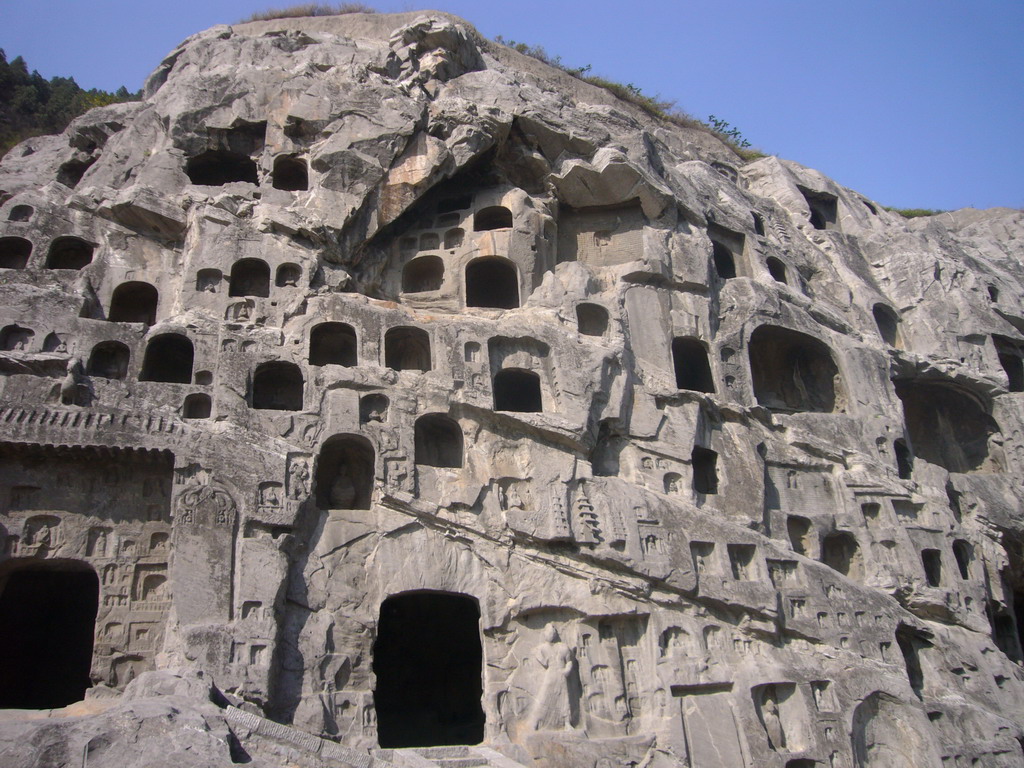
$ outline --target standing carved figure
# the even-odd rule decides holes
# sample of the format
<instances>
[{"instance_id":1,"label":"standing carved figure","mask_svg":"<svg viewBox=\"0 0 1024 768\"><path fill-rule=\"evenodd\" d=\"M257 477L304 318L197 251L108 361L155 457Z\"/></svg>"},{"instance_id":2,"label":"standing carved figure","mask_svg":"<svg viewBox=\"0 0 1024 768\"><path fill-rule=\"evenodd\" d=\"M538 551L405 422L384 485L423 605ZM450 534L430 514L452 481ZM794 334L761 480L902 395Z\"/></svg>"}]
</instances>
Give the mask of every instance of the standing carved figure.
<instances>
[{"instance_id":1,"label":"standing carved figure","mask_svg":"<svg viewBox=\"0 0 1024 768\"><path fill-rule=\"evenodd\" d=\"M777 697L775 686L769 686L764 689L761 707L761 715L770 745L775 750L785 749L786 743Z\"/></svg>"},{"instance_id":2,"label":"standing carved figure","mask_svg":"<svg viewBox=\"0 0 1024 768\"><path fill-rule=\"evenodd\" d=\"M291 466L289 470L289 483L290 497L294 499L301 499L308 495L308 484L310 473L308 467L304 461L295 461Z\"/></svg>"},{"instance_id":3,"label":"standing carved figure","mask_svg":"<svg viewBox=\"0 0 1024 768\"><path fill-rule=\"evenodd\" d=\"M548 624L544 631L544 641L535 651L534 656L539 665L545 670L542 682L529 716L529 723L532 730L557 730L571 728L573 724L570 695L570 677L575 663L571 651L566 643L562 642L553 624Z\"/></svg>"}]
</instances>

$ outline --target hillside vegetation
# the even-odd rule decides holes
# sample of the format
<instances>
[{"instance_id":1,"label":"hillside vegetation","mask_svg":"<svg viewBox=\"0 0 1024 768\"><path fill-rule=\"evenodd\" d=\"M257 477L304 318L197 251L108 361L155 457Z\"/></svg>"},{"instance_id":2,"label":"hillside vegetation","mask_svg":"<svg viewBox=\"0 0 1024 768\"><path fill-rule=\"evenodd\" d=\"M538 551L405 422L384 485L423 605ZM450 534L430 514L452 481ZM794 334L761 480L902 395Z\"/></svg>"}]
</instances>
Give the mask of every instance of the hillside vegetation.
<instances>
[{"instance_id":1,"label":"hillside vegetation","mask_svg":"<svg viewBox=\"0 0 1024 768\"><path fill-rule=\"evenodd\" d=\"M114 93L97 89L83 90L71 77L56 77L46 80L36 71L29 72L27 63L19 56L8 62L5 52L0 48L0 158L16 144L30 137L61 132L76 117L92 108L118 102L139 100L140 92L131 93L123 86Z\"/></svg>"}]
</instances>

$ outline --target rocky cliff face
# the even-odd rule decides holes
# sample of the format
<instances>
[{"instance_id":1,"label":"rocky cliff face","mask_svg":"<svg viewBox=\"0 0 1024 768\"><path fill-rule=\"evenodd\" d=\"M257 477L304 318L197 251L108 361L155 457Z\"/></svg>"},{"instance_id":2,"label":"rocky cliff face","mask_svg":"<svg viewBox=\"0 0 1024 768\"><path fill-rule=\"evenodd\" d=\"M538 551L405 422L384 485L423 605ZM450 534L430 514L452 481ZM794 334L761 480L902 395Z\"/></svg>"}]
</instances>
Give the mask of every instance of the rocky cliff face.
<instances>
[{"instance_id":1,"label":"rocky cliff face","mask_svg":"<svg viewBox=\"0 0 1024 768\"><path fill-rule=\"evenodd\" d=\"M90 111L63 134L24 142L0 166L0 707L56 711L0 717L0 749L7 765L330 765L751 766L1020 766L1023 742L1024 500L1024 215L1012 210L961 211L908 222L814 171L771 156L746 165L710 134L661 123L599 89L480 38L462 21L434 13L279 20L213 28L185 41L148 80L144 101Z\"/></svg>"}]
</instances>

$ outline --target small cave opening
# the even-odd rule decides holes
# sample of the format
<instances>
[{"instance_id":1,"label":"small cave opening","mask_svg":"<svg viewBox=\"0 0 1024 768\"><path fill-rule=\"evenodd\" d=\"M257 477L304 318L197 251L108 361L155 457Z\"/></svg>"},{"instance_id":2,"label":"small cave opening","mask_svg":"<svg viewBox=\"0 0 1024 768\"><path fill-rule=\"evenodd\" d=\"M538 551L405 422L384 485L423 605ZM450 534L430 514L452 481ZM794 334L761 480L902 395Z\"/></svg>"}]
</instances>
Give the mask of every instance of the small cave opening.
<instances>
[{"instance_id":1,"label":"small cave opening","mask_svg":"<svg viewBox=\"0 0 1024 768\"><path fill-rule=\"evenodd\" d=\"M153 337L148 343L144 355L140 381L147 381L169 383L191 383L194 358L194 348L190 339L183 335L175 333L168 333Z\"/></svg>"},{"instance_id":2,"label":"small cave opening","mask_svg":"<svg viewBox=\"0 0 1024 768\"><path fill-rule=\"evenodd\" d=\"M105 341L99 343L92 348L88 361L86 370L88 375L96 377L114 380L122 380L126 377L130 358L130 350L124 343L116 341Z\"/></svg>"},{"instance_id":3,"label":"small cave opening","mask_svg":"<svg viewBox=\"0 0 1024 768\"><path fill-rule=\"evenodd\" d=\"M913 471L913 456L907 444L906 440L902 438L897 438L893 444L898 476L901 479L911 479Z\"/></svg>"},{"instance_id":4,"label":"small cave opening","mask_svg":"<svg viewBox=\"0 0 1024 768\"><path fill-rule=\"evenodd\" d=\"M375 452L369 440L359 435L337 435L327 440L320 450L315 473L315 494L318 508L322 510L337 509L369 510L371 505L375 465Z\"/></svg>"},{"instance_id":5,"label":"small cave opening","mask_svg":"<svg viewBox=\"0 0 1024 768\"><path fill-rule=\"evenodd\" d=\"M880 336L887 345L896 348L903 348L900 332L900 317L894 310L882 303L876 303L872 309L872 314Z\"/></svg>"},{"instance_id":6,"label":"small cave opening","mask_svg":"<svg viewBox=\"0 0 1024 768\"><path fill-rule=\"evenodd\" d=\"M221 270L210 268L197 270L195 289L198 292L217 293L223 277Z\"/></svg>"},{"instance_id":7,"label":"small cave opening","mask_svg":"<svg viewBox=\"0 0 1024 768\"><path fill-rule=\"evenodd\" d=\"M85 159L73 159L64 163L59 167L57 177L58 182L72 189L74 189L80 183L86 172L95 162L97 157L91 156Z\"/></svg>"},{"instance_id":8,"label":"small cave opening","mask_svg":"<svg viewBox=\"0 0 1024 768\"><path fill-rule=\"evenodd\" d=\"M16 324L12 324L0 329L0 350L7 351L28 351L32 344L35 334L32 329L22 327Z\"/></svg>"},{"instance_id":9,"label":"small cave opening","mask_svg":"<svg viewBox=\"0 0 1024 768\"><path fill-rule=\"evenodd\" d=\"M0 633L0 708L47 709L63 707L83 699L86 691L91 686L90 673L99 591L98 576L87 564L75 561L51 561L27 565L14 561L14 567L0 583L0 616L5 630Z\"/></svg>"},{"instance_id":10,"label":"small cave opening","mask_svg":"<svg viewBox=\"0 0 1024 768\"><path fill-rule=\"evenodd\" d=\"M967 581L970 577L970 566L973 559L973 547L968 541L960 539L954 541L952 545L952 549L958 568L961 578Z\"/></svg>"},{"instance_id":11,"label":"small cave opening","mask_svg":"<svg viewBox=\"0 0 1024 768\"><path fill-rule=\"evenodd\" d=\"M376 680L374 703L377 715L379 745L384 748L396 748L478 744L483 740L485 719L481 703L482 693L483 654L479 628L480 610L476 600L466 595L443 592L409 592L388 597L381 605L372 665Z\"/></svg>"},{"instance_id":12,"label":"small cave opening","mask_svg":"<svg viewBox=\"0 0 1024 768\"><path fill-rule=\"evenodd\" d=\"M754 392L758 403L772 410L784 412L814 412L831 413L837 411L839 370L827 345L811 336L781 327L764 325L753 330L748 347Z\"/></svg>"},{"instance_id":13,"label":"small cave opening","mask_svg":"<svg viewBox=\"0 0 1024 768\"><path fill-rule=\"evenodd\" d=\"M769 257L766 261L766 266L771 277L777 282L788 285L787 271L786 266L783 261L775 257Z\"/></svg>"},{"instance_id":14,"label":"small cave opening","mask_svg":"<svg viewBox=\"0 0 1024 768\"><path fill-rule=\"evenodd\" d=\"M474 216L474 231L486 231L511 228L513 224L513 217L511 211L507 208L503 206L493 206L480 209Z\"/></svg>"},{"instance_id":15,"label":"small cave opening","mask_svg":"<svg viewBox=\"0 0 1024 768\"><path fill-rule=\"evenodd\" d=\"M8 216L8 220L12 222L26 222L30 220L34 213L34 208L30 205L20 204L12 207Z\"/></svg>"},{"instance_id":16,"label":"small cave opening","mask_svg":"<svg viewBox=\"0 0 1024 768\"><path fill-rule=\"evenodd\" d=\"M579 334L598 337L603 337L607 331L609 320L609 315L606 309L599 305L591 303L581 303L576 306L577 319Z\"/></svg>"},{"instance_id":17,"label":"small cave opening","mask_svg":"<svg viewBox=\"0 0 1024 768\"><path fill-rule=\"evenodd\" d=\"M1009 392L1024 392L1024 350L1020 344L1008 338L993 334L993 338L999 361L1007 377L1008 383Z\"/></svg>"},{"instance_id":18,"label":"small cave opening","mask_svg":"<svg viewBox=\"0 0 1024 768\"><path fill-rule=\"evenodd\" d=\"M528 370L511 368L499 371L494 377L493 384L494 407L495 411L523 412L543 412L540 378L538 374Z\"/></svg>"},{"instance_id":19,"label":"small cave opening","mask_svg":"<svg viewBox=\"0 0 1024 768\"><path fill-rule=\"evenodd\" d=\"M752 216L755 233L762 236L765 235L764 219L762 215L756 212L752 212Z\"/></svg>"},{"instance_id":20,"label":"small cave opening","mask_svg":"<svg viewBox=\"0 0 1024 768\"><path fill-rule=\"evenodd\" d=\"M902 403L907 434L916 458L939 466L951 472L959 473L993 471L1000 463L998 455L991 452L992 438L1000 434L999 426L990 414L982 399L963 389L944 382L930 382L911 380L896 380L895 390Z\"/></svg>"},{"instance_id":21,"label":"small cave opening","mask_svg":"<svg viewBox=\"0 0 1024 768\"><path fill-rule=\"evenodd\" d=\"M79 238L72 236L64 236L55 239L51 244L48 254L46 264L46 268L76 270L84 268L93 261L94 246Z\"/></svg>"},{"instance_id":22,"label":"small cave opening","mask_svg":"<svg viewBox=\"0 0 1024 768\"><path fill-rule=\"evenodd\" d=\"M942 580L942 569L941 552L936 549L924 549L921 553L922 564L927 584L931 587L937 587L941 586Z\"/></svg>"},{"instance_id":23,"label":"small cave opening","mask_svg":"<svg viewBox=\"0 0 1024 768\"><path fill-rule=\"evenodd\" d=\"M282 288L287 287L297 287L302 276L302 269L298 264L290 263L280 264L276 272L275 285Z\"/></svg>"},{"instance_id":24,"label":"small cave opening","mask_svg":"<svg viewBox=\"0 0 1024 768\"><path fill-rule=\"evenodd\" d=\"M251 402L254 409L298 411L303 409L303 395L304 381L300 368L293 363L277 361L260 364L253 374L252 383Z\"/></svg>"},{"instance_id":25,"label":"small cave opening","mask_svg":"<svg viewBox=\"0 0 1024 768\"><path fill-rule=\"evenodd\" d=\"M717 460L719 455L714 451L700 446L694 446L691 455L692 477L693 489L696 493L709 495L718 494Z\"/></svg>"},{"instance_id":26,"label":"small cave opening","mask_svg":"<svg viewBox=\"0 0 1024 768\"><path fill-rule=\"evenodd\" d=\"M332 364L350 367L357 366L357 339L355 330L350 324L339 322L326 322L316 326L311 330L310 341L309 361L310 365L320 366Z\"/></svg>"},{"instance_id":27,"label":"small cave opening","mask_svg":"<svg viewBox=\"0 0 1024 768\"><path fill-rule=\"evenodd\" d=\"M415 423L415 464L419 465L448 468L459 468L463 466L463 433L459 423L443 414L427 414L418 418Z\"/></svg>"},{"instance_id":28,"label":"small cave opening","mask_svg":"<svg viewBox=\"0 0 1024 768\"><path fill-rule=\"evenodd\" d=\"M444 261L437 255L426 255L414 259L404 266L402 277L402 291L409 293L419 293L439 290L442 286L444 277Z\"/></svg>"},{"instance_id":29,"label":"small cave opening","mask_svg":"<svg viewBox=\"0 0 1024 768\"><path fill-rule=\"evenodd\" d=\"M432 366L430 339L428 332L420 328L410 327L396 327L388 330L385 335L385 363L386 367L399 371L405 370L430 371Z\"/></svg>"},{"instance_id":30,"label":"small cave opening","mask_svg":"<svg viewBox=\"0 0 1024 768\"><path fill-rule=\"evenodd\" d=\"M713 240L713 261L716 273L720 279L731 279L736 277L737 273L736 271L735 260L731 251L723 243Z\"/></svg>"},{"instance_id":31,"label":"small cave opening","mask_svg":"<svg viewBox=\"0 0 1024 768\"><path fill-rule=\"evenodd\" d=\"M219 186L235 182L258 184L257 164L250 156L226 150L208 150L187 160L185 171L192 185Z\"/></svg>"},{"instance_id":32,"label":"small cave opening","mask_svg":"<svg viewBox=\"0 0 1024 768\"><path fill-rule=\"evenodd\" d=\"M0 238L0 268L7 269L26 269L32 250L32 245L30 241L24 238L11 236Z\"/></svg>"},{"instance_id":33,"label":"small cave opening","mask_svg":"<svg viewBox=\"0 0 1024 768\"><path fill-rule=\"evenodd\" d=\"M821 562L843 575L855 580L861 578L861 557L859 545L855 536L847 531L833 531L822 540L821 551Z\"/></svg>"},{"instance_id":34,"label":"small cave opening","mask_svg":"<svg viewBox=\"0 0 1024 768\"><path fill-rule=\"evenodd\" d=\"M677 337L672 340L672 354L676 385L677 389L709 393L714 393L715 388L707 350L701 342L696 339L683 337Z\"/></svg>"},{"instance_id":35,"label":"small cave opening","mask_svg":"<svg viewBox=\"0 0 1024 768\"><path fill-rule=\"evenodd\" d=\"M107 319L112 322L143 323L150 326L155 324L158 300L158 290L149 283L138 281L132 281L118 285L113 292Z\"/></svg>"},{"instance_id":36,"label":"small cave opening","mask_svg":"<svg viewBox=\"0 0 1024 768\"><path fill-rule=\"evenodd\" d=\"M803 187L797 187L805 199L809 212L809 221L816 230L838 229L837 200L836 196L828 193L812 191Z\"/></svg>"},{"instance_id":37,"label":"small cave opening","mask_svg":"<svg viewBox=\"0 0 1024 768\"><path fill-rule=\"evenodd\" d=\"M286 155L275 158L272 179L274 189L286 191L308 191L308 168L305 160L295 155Z\"/></svg>"},{"instance_id":38,"label":"small cave opening","mask_svg":"<svg viewBox=\"0 0 1024 768\"><path fill-rule=\"evenodd\" d=\"M904 660L909 683L916 696L921 699L924 685L924 677L919 656L920 648L930 645L911 628L901 623L895 633L895 638Z\"/></svg>"},{"instance_id":39,"label":"small cave opening","mask_svg":"<svg viewBox=\"0 0 1024 768\"><path fill-rule=\"evenodd\" d=\"M809 546L811 527L811 523L809 519L801 516L793 515L787 516L787 533L792 550L797 553L805 556L809 556Z\"/></svg>"},{"instance_id":40,"label":"small cave opening","mask_svg":"<svg viewBox=\"0 0 1024 768\"><path fill-rule=\"evenodd\" d=\"M712 245L712 260L717 276L724 281L738 276L737 259L743 254L745 245L745 236L741 233L730 230L715 224L709 224L707 233Z\"/></svg>"},{"instance_id":41,"label":"small cave opening","mask_svg":"<svg viewBox=\"0 0 1024 768\"><path fill-rule=\"evenodd\" d=\"M471 261L466 267L466 307L509 309L518 308L520 304L519 294L518 274L514 263L502 257L483 257Z\"/></svg>"},{"instance_id":42,"label":"small cave opening","mask_svg":"<svg viewBox=\"0 0 1024 768\"><path fill-rule=\"evenodd\" d=\"M264 260L253 258L245 258L235 262L232 267L229 284L229 297L269 297L270 291L270 267Z\"/></svg>"},{"instance_id":43,"label":"small cave opening","mask_svg":"<svg viewBox=\"0 0 1024 768\"><path fill-rule=\"evenodd\" d=\"M182 413L184 419L205 419L210 417L212 410L212 404L210 396L204 393L194 393L187 396L183 402Z\"/></svg>"}]
</instances>

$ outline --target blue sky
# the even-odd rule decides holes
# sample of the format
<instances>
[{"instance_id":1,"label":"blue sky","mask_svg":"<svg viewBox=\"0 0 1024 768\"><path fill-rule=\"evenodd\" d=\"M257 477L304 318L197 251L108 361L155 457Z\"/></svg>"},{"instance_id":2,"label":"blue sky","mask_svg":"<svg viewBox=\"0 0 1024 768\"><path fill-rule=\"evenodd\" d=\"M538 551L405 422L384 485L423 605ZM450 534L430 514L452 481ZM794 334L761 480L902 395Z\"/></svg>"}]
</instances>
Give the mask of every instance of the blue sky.
<instances>
[{"instance_id":1,"label":"blue sky","mask_svg":"<svg viewBox=\"0 0 1024 768\"><path fill-rule=\"evenodd\" d=\"M542 46L572 66L592 65L592 72L670 99L699 119L713 114L739 128L756 147L818 169L884 205L949 209L963 207L1024 206L1024 1L864 0L665 0L604 2L435 0L429 6L468 18L485 36L499 36ZM44 76L72 76L84 87L136 89L167 52L188 35L218 23L231 23L267 6L292 4L286 0L175 0L171 3L133 0L0 0L0 44L10 59L19 54ZM372 4L383 12L426 8L404 0L381 0Z\"/></svg>"}]
</instances>

